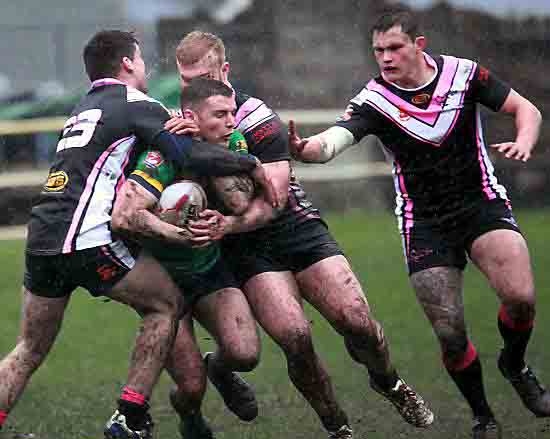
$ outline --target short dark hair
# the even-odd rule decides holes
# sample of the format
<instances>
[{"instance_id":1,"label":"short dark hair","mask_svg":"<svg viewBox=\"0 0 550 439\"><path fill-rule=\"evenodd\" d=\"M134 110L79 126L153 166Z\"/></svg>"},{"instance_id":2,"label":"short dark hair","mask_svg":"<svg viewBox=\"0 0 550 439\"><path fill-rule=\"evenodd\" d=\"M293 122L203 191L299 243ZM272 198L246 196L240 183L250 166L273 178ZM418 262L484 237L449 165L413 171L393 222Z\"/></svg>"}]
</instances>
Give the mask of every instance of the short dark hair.
<instances>
[{"instance_id":1,"label":"short dark hair","mask_svg":"<svg viewBox=\"0 0 550 439\"><path fill-rule=\"evenodd\" d=\"M127 57L133 60L136 52L136 47L140 43L132 32L116 30L104 30L95 34L88 42L84 48L83 53L83 57L86 70L88 76L91 81L107 77L115 77L120 73L122 58Z\"/></svg>"},{"instance_id":2,"label":"short dark hair","mask_svg":"<svg viewBox=\"0 0 550 439\"><path fill-rule=\"evenodd\" d=\"M371 37L376 32L385 32L395 26L401 26L402 31L405 33L414 41L416 37L422 34L420 28L417 18L411 11L400 9L396 10L391 10L384 13L377 19L371 29Z\"/></svg>"},{"instance_id":3,"label":"short dark hair","mask_svg":"<svg viewBox=\"0 0 550 439\"><path fill-rule=\"evenodd\" d=\"M198 77L191 80L187 86L182 89L180 100L182 110L186 108L192 108L201 104L210 97L219 95L227 97L233 96L233 89L224 83L218 80L200 77Z\"/></svg>"}]
</instances>

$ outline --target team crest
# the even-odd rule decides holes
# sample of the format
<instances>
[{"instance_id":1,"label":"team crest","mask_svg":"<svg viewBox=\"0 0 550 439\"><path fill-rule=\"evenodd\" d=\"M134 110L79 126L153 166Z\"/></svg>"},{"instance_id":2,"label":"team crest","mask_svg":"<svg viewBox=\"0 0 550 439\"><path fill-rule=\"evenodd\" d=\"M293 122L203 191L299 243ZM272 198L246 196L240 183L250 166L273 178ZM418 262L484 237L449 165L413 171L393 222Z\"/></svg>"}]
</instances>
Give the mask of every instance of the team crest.
<instances>
[{"instance_id":1,"label":"team crest","mask_svg":"<svg viewBox=\"0 0 550 439\"><path fill-rule=\"evenodd\" d=\"M235 151L238 152L244 152L244 153L248 152L248 147L246 141L243 139L241 139L237 141L235 145Z\"/></svg>"},{"instance_id":2,"label":"team crest","mask_svg":"<svg viewBox=\"0 0 550 439\"><path fill-rule=\"evenodd\" d=\"M425 93L423 93L413 96L411 100L413 104L418 105L422 105L428 103L431 97L429 94Z\"/></svg>"},{"instance_id":3,"label":"team crest","mask_svg":"<svg viewBox=\"0 0 550 439\"><path fill-rule=\"evenodd\" d=\"M164 159L160 152L156 151L150 151L147 155L144 160L144 164L149 168L158 168L164 161Z\"/></svg>"}]
</instances>

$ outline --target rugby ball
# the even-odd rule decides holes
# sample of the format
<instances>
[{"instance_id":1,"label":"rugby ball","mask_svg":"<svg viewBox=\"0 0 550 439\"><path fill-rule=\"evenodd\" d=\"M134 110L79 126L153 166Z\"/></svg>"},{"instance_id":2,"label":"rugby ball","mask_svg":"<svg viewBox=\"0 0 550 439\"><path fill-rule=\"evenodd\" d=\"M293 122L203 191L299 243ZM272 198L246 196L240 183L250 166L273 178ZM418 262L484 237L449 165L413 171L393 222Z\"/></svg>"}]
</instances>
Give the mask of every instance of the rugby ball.
<instances>
[{"instance_id":1,"label":"rugby ball","mask_svg":"<svg viewBox=\"0 0 550 439\"><path fill-rule=\"evenodd\" d=\"M198 183L188 180L182 180L166 187L162 193L157 206L157 214L161 220L180 227L185 226L189 220L197 219L199 213L207 207L207 197L205 192L202 187Z\"/></svg>"}]
</instances>

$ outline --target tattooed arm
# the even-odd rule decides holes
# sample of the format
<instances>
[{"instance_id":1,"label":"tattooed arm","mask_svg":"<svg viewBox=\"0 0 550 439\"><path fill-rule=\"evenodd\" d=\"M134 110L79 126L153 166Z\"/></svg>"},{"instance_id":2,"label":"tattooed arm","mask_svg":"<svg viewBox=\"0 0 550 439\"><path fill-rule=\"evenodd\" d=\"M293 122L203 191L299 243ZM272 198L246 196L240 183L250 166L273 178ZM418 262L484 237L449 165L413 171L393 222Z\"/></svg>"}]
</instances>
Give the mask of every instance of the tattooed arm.
<instances>
[{"instance_id":1,"label":"tattooed arm","mask_svg":"<svg viewBox=\"0 0 550 439\"><path fill-rule=\"evenodd\" d=\"M235 181L233 185L227 185L228 200L225 205L228 203L238 204L239 210L233 210L233 215L225 217L225 234L231 234L247 232L260 228L276 218L285 206L288 198L288 189L290 174L290 166L288 161L279 161L271 163L266 163L264 166L271 178L278 198L283 201L278 208L274 208L267 201L263 193L256 193L254 197L250 197L245 204L245 191L249 188L246 181L241 180Z\"/></svg>"},{"instance_id":2,"label":"tattooed arm","mask_svg":"<svg viewBox=\"0 0 550 439\"><path fill-rule=\"evenodd\" d=\"M150 238L157 239L172 243L187 245L191 245L190 235L188 231L168 223L161 220L151 212L158 200L147 190L133 180L127 180L122 187L117 196L113 210L111 224L113 230L124 235L137 240L141 238Z\"/></svg>"},{"instance_id":3,"label":"tattooed arm","mask_svg":"<svg viewBox=\"0 0 550 439\"><path fill-rule=\"evenodd\" d=\"M218 177L212 178L211 185L215 192L218 199L228 212L235 215L241 215L248 209L249 205L255 194L255 189L253 181L245 174L239 174L239 175L223 177Z\"/></svg>"}]
</instances>

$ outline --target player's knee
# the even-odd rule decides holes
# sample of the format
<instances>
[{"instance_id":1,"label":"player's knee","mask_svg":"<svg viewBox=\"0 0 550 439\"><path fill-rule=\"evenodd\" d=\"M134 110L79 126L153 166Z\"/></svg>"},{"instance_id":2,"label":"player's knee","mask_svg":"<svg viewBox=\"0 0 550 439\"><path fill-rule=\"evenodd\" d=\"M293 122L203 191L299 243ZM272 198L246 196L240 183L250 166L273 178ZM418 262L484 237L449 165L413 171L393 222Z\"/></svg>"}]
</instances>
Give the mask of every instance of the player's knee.
<instances>
[{"instance_id":1,"label":"player's knee","mask_svg":"<svg viewBox=\"0 0 550 439\"><path fill-rule=\"evenodd\" d=\"M231 369L236 371L243 372L249 372L253 370L257 367L260 358L259 351L247 349L238 352L234 352L230 360L233 366Z\"/></svg>"},{"instance_id":2,"label":"player's knee","mask_svg":"<svg viewBox=\"0 0 550 439\"><path fill-rule=\"evenodd\" d=\"M226 367L232 370L242 372L248 372L253 370L258 365L260 357L260 350L259 343L253 343L249 342L247 343L238 343L227 346L221 347L223 362Z\"/></svg>"}]
</instances>

